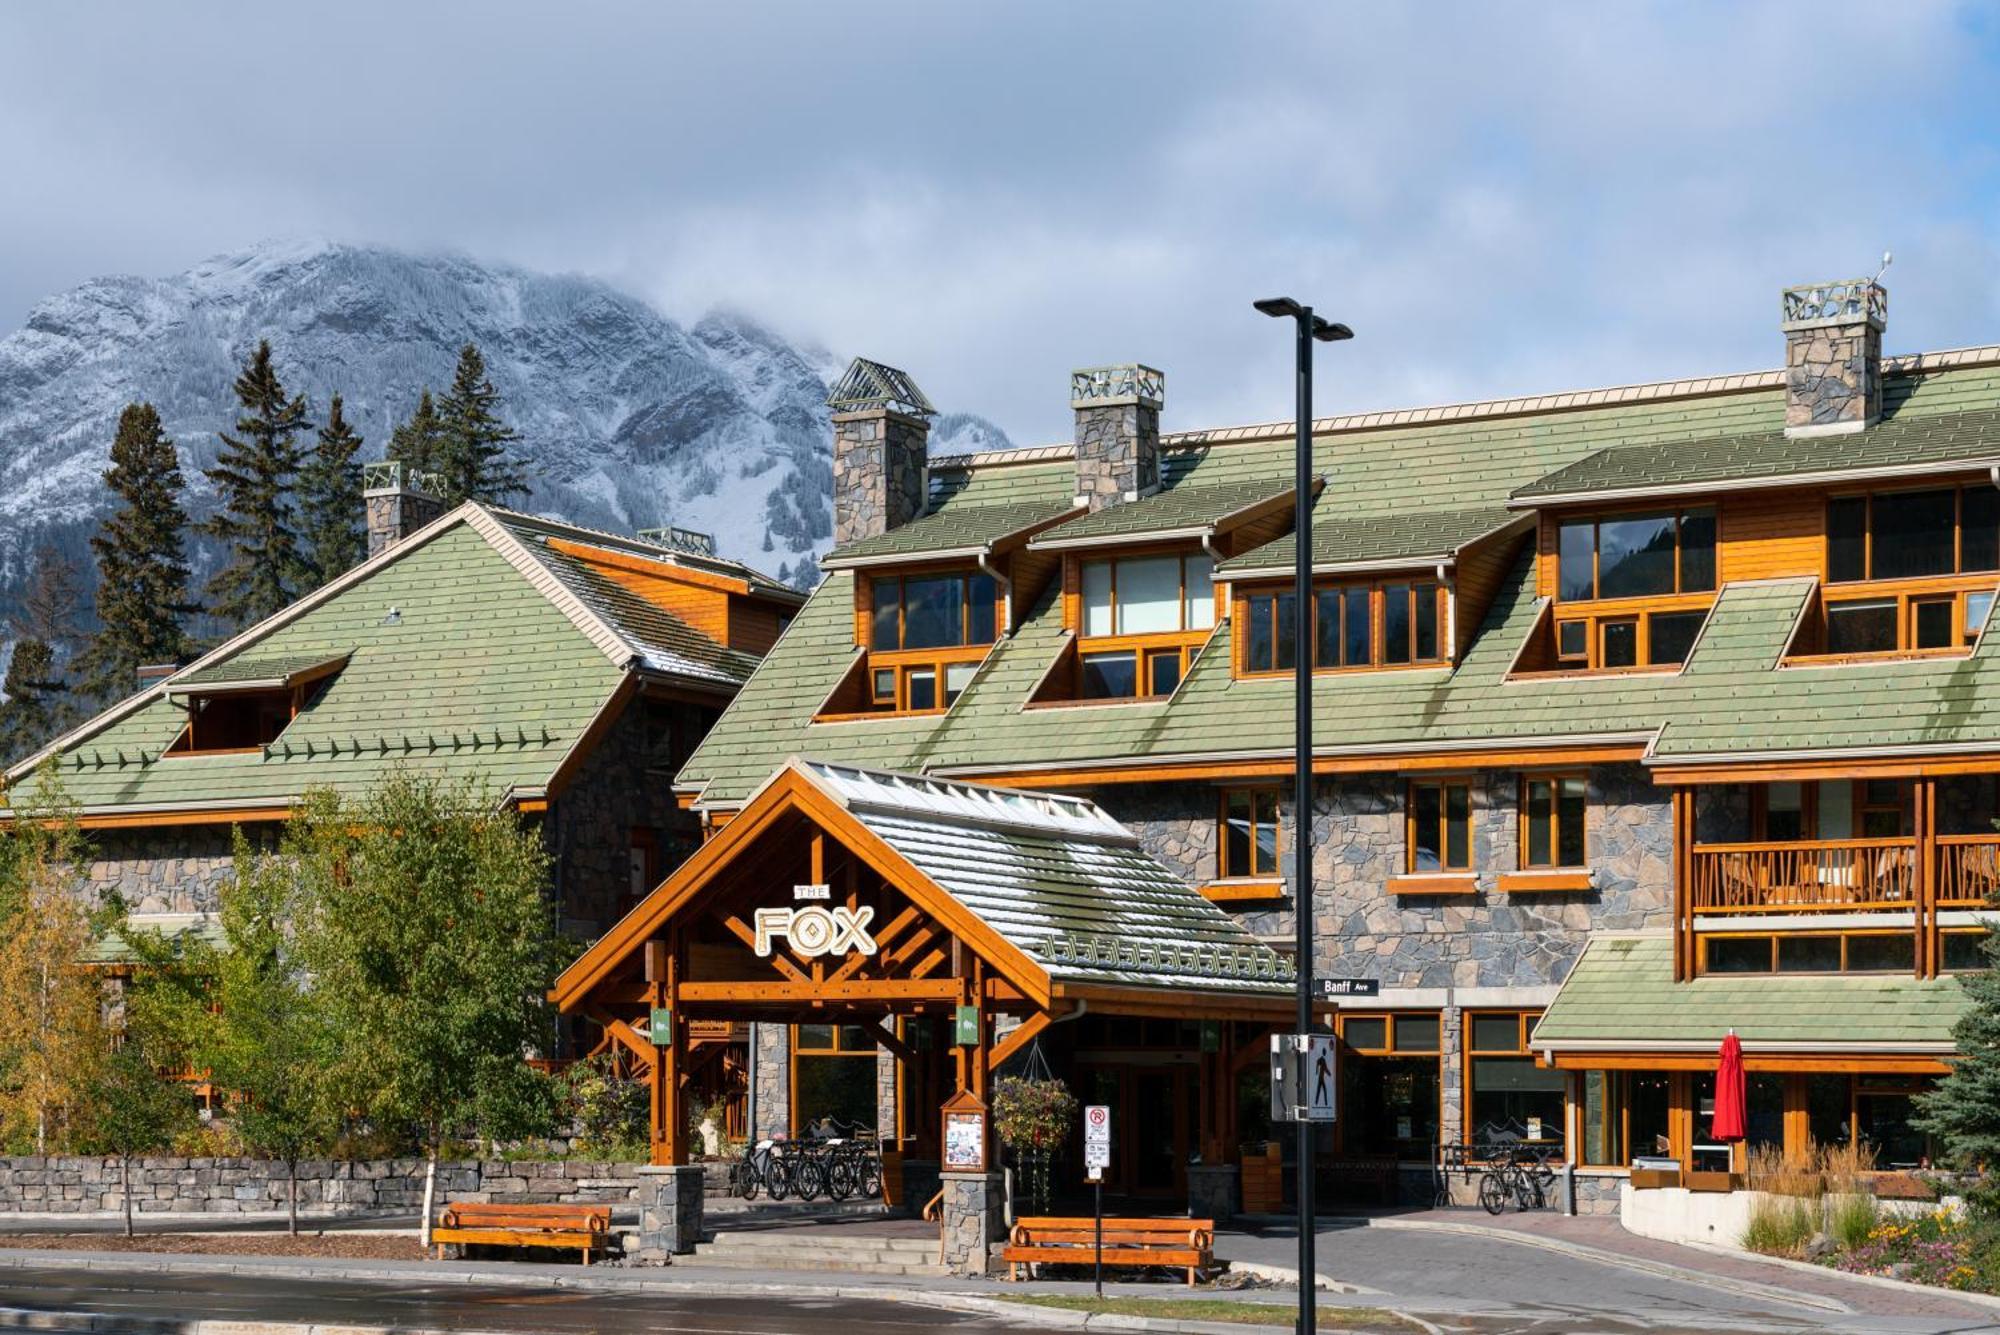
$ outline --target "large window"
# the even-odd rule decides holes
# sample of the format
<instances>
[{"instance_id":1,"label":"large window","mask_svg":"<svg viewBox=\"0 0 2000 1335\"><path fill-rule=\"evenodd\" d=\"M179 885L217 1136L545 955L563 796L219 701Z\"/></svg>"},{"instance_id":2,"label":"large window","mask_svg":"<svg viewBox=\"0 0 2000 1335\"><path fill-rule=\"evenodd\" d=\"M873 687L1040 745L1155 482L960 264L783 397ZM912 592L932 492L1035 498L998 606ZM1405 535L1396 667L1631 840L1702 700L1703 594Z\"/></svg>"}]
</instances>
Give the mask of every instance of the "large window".
<instances>
[{"instance_id":1,"label":"large window","mask_svg":"<svg viewBox=\"0 0 2000 1335\"><path fill-rule=\"evenodd\" d=\"M1670 1134L1675 1076L1666 1072L1589 1070L1580 1074L1581 1162L1587 1165L1626 1167L1635 1156L1672 1154Z\"/></svg>"},{"instance_id":2,"label":"large window","mask_svg":"<svg viewBox=\"0 0 2000 1335\"><path fill-rule=\"evenodd\" d=\"M2000 491L1985 483L1968 486L1831 498L1827 507L1827 577L1830 582L1900 579L2000 570Z\"/></svg>"},{"instance_id":3,"label":"large window","mask_svg":"<svg viewBox=\"0 0 2000 1335\"><path fill-rule=\"evenodd\" d=\"M1587 780L1584 775L1529 775L1523 777L1520 864L1523 868L1576 868L1588 865L1585 835Z\"/></svg>"},{"instance_id":4,"label":"large window","mask_svg":"<svg viewBox=\"0 0 2000 1335\"><path fill-rule=\"evenodd\" d=\"M1087 637L1140 635L1211 629L1215 621L1211 558L1204 554L1133 557L1082 562L1080 582L1082 634Z\"/></svg>"},{"instance_id":5,"label":"large window","mask_svg":"<svg viewBox=\"0 0 2000 1335\"><path fill-rule=\"evenodd\" d=\"M1945 651L1975 643L1989 615L1996 594L1991 588L1882 593L1865 597L1829 598L1824 603L1823 643L1826 654L1859 655L1917 651Z\"/></svg>"},{"instance_id":6,"label":"large window","mask_svg":"<svg viewBox=\"0 0 2000 1335\"><path fill-rule=\"evenodd\" d=\"M1314 594L1308 632L1315 670L1413 665L1444 662L1448 647L1445 642L1446 592L1433 580L1392 580L1372 583L1318 586ZM1300 640L1294 594L1280 589L1247 593L1241 602L1239 635L1243 646L1242 668L1245 673L1294 671Z\"/></svg>"},{"instance_id":7,"label":"large window","mask_svg":"<svg viewBox=\"0 0 2000 1335\"><path fill-rule=\"evenodd\" d=\"M986 645L995 639L996 595L994 580L982 571L933 575L876 576L872 581L872 599L870 648L877 651L911 650Z\"/></svg>"},{"instance_id":8,"label":"large window","mask_svg":"<svg viewBox=\"0 0 2000 1335\"><path fill-rule=\"evenodd\" d=\"M1406 815L1406 871L1411 873L1460 872L1472 870L1471 784L1465 779L1415 780L1409 786Z\"/></svg>"},{"instance_id":9,"label":"large window","mask_svg":"<svg viewBox=\"0 0 2000 1335\"><path fill-rule=\"evenodd\" d=\"M857 1025L802 1024L793 1026L792 1097L793 1131L799 1133L829 1118L841 1128L873 1128L877 1120L877 1043L866 1027Z\"/></svg>"},{"instance_id":10,"label":"large window","mask_svg":"<svg viewBox=\"0 0 2000 1335\"><path fill-rule=\"evenodd\" d=\"M873 711L915 713L934 712L947 709L970 683L985 652L998 635L998 607L995 580L983 571L964 571L938 574L878 575L871 580L868 613L867 705Z\"/></svg>"},{"instance_id":11,"label":"large window","mask_svg":"<svg viewBox=\"0 0 2000 1335\"><path fill-rule=\"evenodd\" d=\"M1561 523L1558 534L1558 597L1563 601L1659 596L1714 590L1715 582L1716 511L1706 507L1638 514L1620 514L1573 519Z\"/></svg>"},{"instance_id":12,"label":"large window","mask_svg":"<svg viewBox=\"0 0 2000 1335\"><path fill-rule=\"evenodd\" d=\"M1222 795L1222 809L1219 874L1222 879L1274 878L1280 875L1280 852L1278 811L1279 793L1273 788L1227 789Z\"/></svg>"},{"instance_id":13,"label":"large window","mask_svg":"<svg viewBox=\"0 0 2000 1335\"><path fill-rule=\"evenodd\" d=\"M1368 1014L1343 1012L1335 1018L1342 1049L1339 1055L1342 1115L1336 1123L1342 1153L1429 1161L1440 1123L1441 1025L1438 1012Z\"/></svg>"},{"instance_id":14,"label":"large window","mask_svg":"<svg viewBox=\"0 0 2000 1335\"><path fill-rule=\"evenodd\" d=\"M1465 1123L1468 1142L1476 1146L1522 1142L1559 1149L1565 1143L1565 1083L1562 1071L1540 1066L1528 1049L1528 1039L1540 1012L1506 1011L1475 1011L1466 1013L1467 1113Z\"/></svg>"},{"instance_id":15,"label":"large window","mask_svg":"<svg viewBox=\"0 0 2000 1335\"><path fill-rule=\"evenodd\" d=\"M1215 609L1211 560L1204 552L1083 561L1078 576L1080 634L1083 639L1077 661L1077 695L1083 699L1157 698L1173 694L1190 668L1204 638L1214 625Z\"/></svg>"}]
</instances>

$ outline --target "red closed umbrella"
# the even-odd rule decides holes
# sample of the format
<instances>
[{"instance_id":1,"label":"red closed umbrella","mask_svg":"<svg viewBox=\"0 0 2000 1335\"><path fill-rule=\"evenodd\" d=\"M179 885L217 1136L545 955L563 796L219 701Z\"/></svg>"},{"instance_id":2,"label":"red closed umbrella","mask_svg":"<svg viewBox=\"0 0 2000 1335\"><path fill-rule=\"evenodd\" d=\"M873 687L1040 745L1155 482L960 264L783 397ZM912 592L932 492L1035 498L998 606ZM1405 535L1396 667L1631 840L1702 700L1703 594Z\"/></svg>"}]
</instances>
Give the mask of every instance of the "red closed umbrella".
<instances>
[{"instance_id":1,"label":"red closed umbrella","mask_svg":"<svg viewBox=\"0 0 2000 1335\"><path fill-rule=\"evenodd\" d=\"M1715 1140L1726 1143L1745 1139L1746 1087L1741 1045L1732 1029L1724 1039L1720 1050L1711 1133Z\"/></svg>"}]
</instances>

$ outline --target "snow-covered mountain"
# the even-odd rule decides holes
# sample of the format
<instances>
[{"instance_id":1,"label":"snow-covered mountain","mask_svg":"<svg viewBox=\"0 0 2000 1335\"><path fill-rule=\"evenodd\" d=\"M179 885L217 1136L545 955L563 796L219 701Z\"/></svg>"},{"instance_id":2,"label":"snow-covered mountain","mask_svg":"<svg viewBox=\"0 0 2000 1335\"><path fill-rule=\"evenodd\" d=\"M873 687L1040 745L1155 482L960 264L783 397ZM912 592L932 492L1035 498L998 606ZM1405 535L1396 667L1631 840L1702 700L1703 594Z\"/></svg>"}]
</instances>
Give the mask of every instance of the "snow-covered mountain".
<instances>
[{"instance_id":1,"label":"snow-covered mountain","mask_svg":"<svg viewBox=\"0 0 2000 1335\"><path fill-rule=\"evenodd\" d=\"M287 388L308 395L317 414L336 390L374 458L425 387L447 388L459 346L470 340L481 347L536 484L525 507L615 532L668 523L715 533L721 552L790 577L830 542L830 431L823 397L845 360L818 348L796 346L746 316L718 310L686 329L637 298L585 277L536 273L472 260L318 242L282 242L211 259L170 278L103 277L42 302L0 347L0 615L9 607L35 544L48 539L76 555L91 579L84 541L108 504L101 478L119 410L134 399L154 402L180 449L192 514L207 514L214 497L203 473L237 412L230 384L257 339L270 338ZM956 413L939 419L933 448L941 452L1006 446L1006 436L984 419Z\"/></svg>"}]
</instances>

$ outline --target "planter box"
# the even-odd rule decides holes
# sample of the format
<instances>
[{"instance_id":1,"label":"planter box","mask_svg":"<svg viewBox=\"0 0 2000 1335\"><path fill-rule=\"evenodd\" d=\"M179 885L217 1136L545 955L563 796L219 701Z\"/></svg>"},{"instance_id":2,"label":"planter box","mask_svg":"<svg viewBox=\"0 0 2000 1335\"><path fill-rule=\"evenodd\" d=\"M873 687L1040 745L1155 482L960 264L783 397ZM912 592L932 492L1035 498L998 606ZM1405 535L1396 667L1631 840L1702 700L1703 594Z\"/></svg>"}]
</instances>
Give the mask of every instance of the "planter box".
<instances>
[{"instance_id":1,"label":"planter box","mask_svg":"<svg viewBox=\"0 0 2000 1335\"><path fill-rule=\"evenodd\" d=\"M1240 1180L1243 1212L1247 1214L1275 1214L1283 1211L1283 1171L1281 1148L1275 1141L1267 1144L1261 1154L1244 1153L1241 1157Z\"/></svg>"},{"instance_id":2,"label":"planter box","mask_svg":"<svg viewBox=\"0 0 2000 1335\"><path fill-rule=\"evenodd\" d=\"M1682 1173L1677 1170L1635 1169L1630 1174L1631 1187L1636 1190L1674 1188L1682 1186Z\"/></svg>"},{"instance_id":3,"label":"planter box","mask_svg":"<svg viewBox=\"0 0 2000 1335\"><path fill-rule=\"evenodd\" d=\"M1729 1192L1741 1189L1744 1185L1744 1175L1723 1171L1689 1171L1683 1174L1683 1185L1693 1192Z\"/></svg>"}]
</instances>

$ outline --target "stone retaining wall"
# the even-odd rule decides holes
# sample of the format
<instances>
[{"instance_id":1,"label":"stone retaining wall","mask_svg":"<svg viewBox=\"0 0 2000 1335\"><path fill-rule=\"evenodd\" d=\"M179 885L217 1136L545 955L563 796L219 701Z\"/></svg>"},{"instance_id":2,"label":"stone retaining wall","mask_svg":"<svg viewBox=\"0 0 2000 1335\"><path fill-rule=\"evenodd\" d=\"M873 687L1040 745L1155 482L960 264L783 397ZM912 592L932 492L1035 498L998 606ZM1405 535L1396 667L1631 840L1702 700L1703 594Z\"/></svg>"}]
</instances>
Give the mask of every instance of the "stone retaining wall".
<instances>
[{"instance_id":1,"label":"stone retaining wall","mask_svg":"<svg viewBox=\"0 0 2000 1335\"><path fill-rule=\"evenodd\" d=\"M637 1200L640 1164L577 1161L490 1161L440 1162L437 1177L438 1200L523 1203L626 1203ZM134 1162L134 1207L141 1212L235 1213L285 1210L289 1183L283 1163L243 1158L148 1157ZM115 1157L26 1157L0 1160L0 1213L74 1213L123 1209L121 1169ZM321 1216L414 1210L422 1204L425 1164L420 1158L377 1161L302 1161L299 1166L299 1208Z\"/></svg>"}]
</instances>

